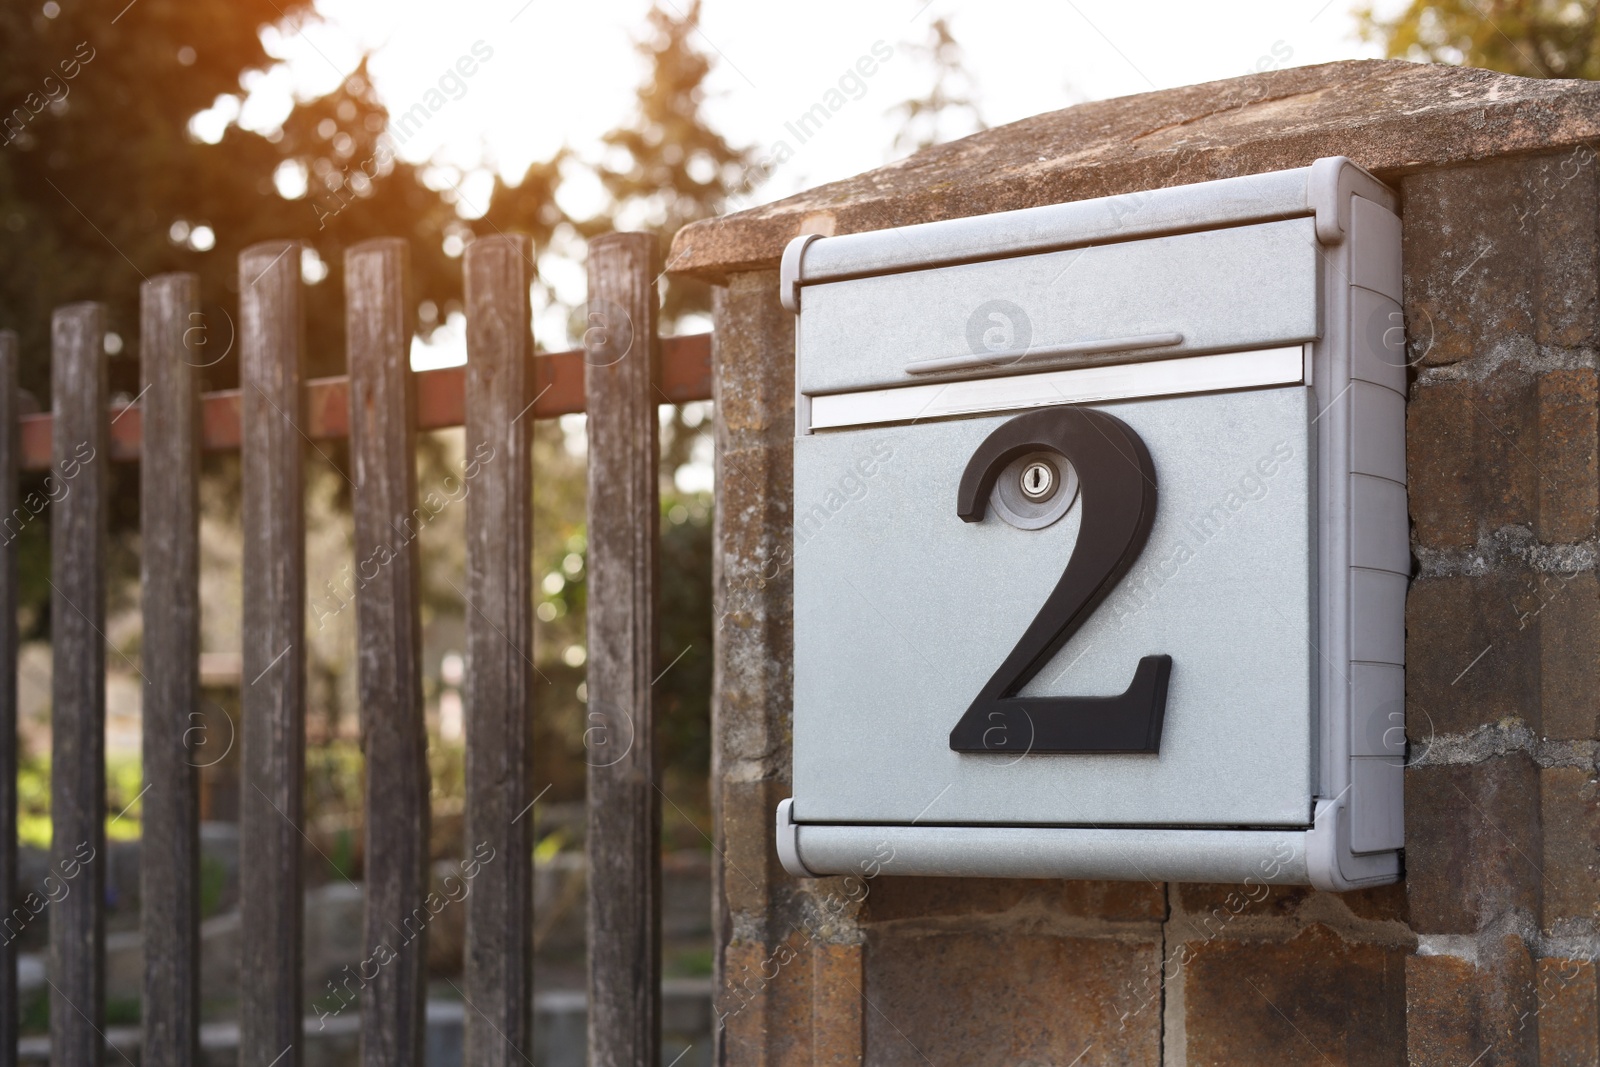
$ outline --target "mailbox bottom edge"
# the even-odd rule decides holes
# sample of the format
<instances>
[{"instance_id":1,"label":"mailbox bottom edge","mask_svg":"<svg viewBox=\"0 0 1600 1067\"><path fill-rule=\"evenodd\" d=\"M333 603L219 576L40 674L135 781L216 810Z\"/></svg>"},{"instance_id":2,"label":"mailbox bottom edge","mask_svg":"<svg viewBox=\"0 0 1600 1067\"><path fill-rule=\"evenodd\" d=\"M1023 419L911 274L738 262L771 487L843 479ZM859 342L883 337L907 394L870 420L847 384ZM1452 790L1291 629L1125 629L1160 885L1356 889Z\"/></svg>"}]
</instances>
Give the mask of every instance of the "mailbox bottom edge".
<instances>
[{"instance_id":1,"label":"mailbox bottom edge","mask_svg":"<svg viewBox=\"0 0 1600 1067\"><path fill-rule=\"evenodd\" d=\"M856 875L1038 878L1280 884L1307 884L1333 891L1390 883L1400 876L1399 852L1358 855L1349 853L1348 819L1343 804L1319 801L1315 826L1301 830L1216 830L1151 828L882 826L793 823L788 799L778 809L778 852L785 868L796 876Z\"/></svg>"}]
</instances>

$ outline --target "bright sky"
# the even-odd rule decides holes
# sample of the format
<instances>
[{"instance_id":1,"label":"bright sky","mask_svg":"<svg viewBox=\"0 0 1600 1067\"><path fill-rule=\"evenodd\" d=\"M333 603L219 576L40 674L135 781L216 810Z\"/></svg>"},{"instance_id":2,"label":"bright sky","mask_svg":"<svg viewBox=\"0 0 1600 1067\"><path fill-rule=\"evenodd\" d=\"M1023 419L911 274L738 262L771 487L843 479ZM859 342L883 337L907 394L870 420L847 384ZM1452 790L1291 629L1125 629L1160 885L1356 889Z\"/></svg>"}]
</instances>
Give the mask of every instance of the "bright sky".
<instances>
[{"instance_id":1,"label":"bright sky","mask_svg":"<svg viewBox=\"0 0 1600 1067\"><path fill-rule=\"evenodd\" d=\"M944 15L963 46L985 119L993 126L1081 102L1241 75L1248 72L1380 54L1356 38L1350 0L1141 0L809 0L804 6L733 0L704 0L700 46L716 58L706 112L730 140L770 152L782 140L795 152L748 201L757 204L887 163L895 130L886 110L926 91L932 76L927 64L901 46L926 41L931 19ZM369 49L373 81L396 117L441 88L447 101L403 142L402 156L444 164L460 173L465 214L477 215L486 203L492 169L512 179L565 144L593 159L600 134L629 116L634 89L646 70L632 43L644 31L648 0L318 0L319 20L268 37L267 48L284 62L252 83L239 121L252 128L271 129L287 114L292 94L310 97L333 89ZM845 87L853 99L801 146L785 125L818 103L873 48L892 54L870 76ZM541 259L541 274L565 301L582 302L582 269L566 257ZM460 362L462 345L445 330L416 355L417 366ZM568 209L582 214L597 204L597 190L574 185L563 193ZM453 71L464 56L475 73L461 78ZM1390 13L1405 0L1379 0L1379 12ZM663 0L670 11L688 0Z\"/></svg>"},{"instance_id":2,"label":"bright sky","mask_svg":"<svg viewBox=\"0 0 1600 1067\"><path fill-rule=\"evenodd\" d=\"M952 0L812 0L801 6L731 0L705 0L701 46L717 57L708 111L731 140L765 146L790 137L784 123L809 109L878 41L890 47L926 40L930 19L946 15L965 50L988 122L995 125L1087 100L1184 85L1264 69L1375 55L1376 49L1355 39L1350 0L1142 0L985 0L963 4ZM310 96L331 89L355 64L363 47L374 51L371 69L380 93L397 114L423 99L462 57L491 52L472 76L447 87L448 103L405 143L402 154L417 161L433 157L469 170L488 164L513 177L564 143L583 150L626 115L644 64L631 47L642 30L649 0L454 0L319 0L321 19L267 41L285 65L255 82L242 119L248 126L271 127L286 112L290 91ZM897 50L844 110L772 177L760 199L768 199L882 164L894 132L884 110L927 87L930 75L914 56Z\"/></svg>"}]
</instances>

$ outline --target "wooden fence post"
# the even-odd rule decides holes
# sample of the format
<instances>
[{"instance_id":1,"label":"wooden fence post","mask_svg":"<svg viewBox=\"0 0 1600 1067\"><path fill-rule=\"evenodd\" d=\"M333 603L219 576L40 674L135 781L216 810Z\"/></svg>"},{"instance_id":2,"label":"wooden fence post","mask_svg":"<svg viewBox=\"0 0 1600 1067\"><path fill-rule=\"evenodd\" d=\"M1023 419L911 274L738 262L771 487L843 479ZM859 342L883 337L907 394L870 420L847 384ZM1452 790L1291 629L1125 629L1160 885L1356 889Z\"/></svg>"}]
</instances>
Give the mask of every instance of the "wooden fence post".
<instances>
[{"instance_id":1,"label":"wooden fence post","mask_svg":"<svg viewBox=\"0 0 1600 1067\"><path fill-rule=\"evenodd\" d=\"M13 331L0 331L0 743L0 843L0 916L10 917L17 906L17 762L18 739L17 704L17 538L21 531L14 518L18 503L18 472L20 443L17 387L18 337ZM0 1067L15 1067L19 1032L19 1008L16 967L16 931L0 926L0 1025Z\"/></svg>"},{"instance_id":2,"label":"wooden fence post","mask_svg":"<svg viewBox=\"0 0 1600 1067\"><path fill-rule=\"evenodd\" d=\"M468 355L465 411L467 476L465 612L467 659L464 693L466 740L466 823L468 862L478 867L467 903L465 959L465 1064L469 1067L513 1067L531 1060L532 860L532 725L535 669L532 658L532 523L531 410L533 402L530 318L531 242L522 236L478 237L464 256Z\"/></svg>"},{"instance_id":3,"label":"wooden fence post","mask_svg":"<svg viewBox=\"0 0 1600 1067\"><path fill-rule=\"evenodd\" d=\"M636 1067L660 1060L660 813L652 688L657 668L658 525L658 366L655 238L650 234L618 233L592 240L588 249L588 322L585 377L588 443L587 688L589 1056L593 1067Z\"/></svg>"},{"instance_id":4,"label":"wooden fence post","mask_svg":"<svg viewBox=\"0 0 1600 1067\"><path fill-rule=\"evenodd\" d=\"M245 1067L300 1067L302 1040L302 878L304 762L304 564L301 387L304 344L298 242L259 243L241 253L239 261L243 569L241 855L241 1064Z\"/></svg>"},{"instance_id":5,"label":"wooden fence post","mask_svg":"<svg viewBox=\"0 0 1600 1067\"><path fill-rule=\"evenodd\" d=\"M52 325L52 363L54 488L50 513L51 539L52 738L51 791L52 817L51 876L64 887L49 907L52 1062L70 1067L101 1065L104 1055L105 686L104 679L106 640L104 636L107 439L104 309L100 304L79 303L56 310Z\"/></svg>"},{"instance_id":6,"label":"wooden fence post","mask_svg":"<svg viewBox=\"0 0 1600 1067\"><path fill-rule=\"evenodd\" d=\"M359 698L366 764L365 829L365 957L378 968L362 993L361 1060L366 1067L421 1067L424 1052L429 838L429 777L421 681L420 589L416 537L427 518L415 509L415 397L409 360L411 332L407 245L400 239L376 239L351 247L345 254L350 436L355 485L353 502L357 591Z\"/></svg>"},{"instance_id":7,"label":"wooden fence post","mask_svg":"<svg viewBox=\"0 0 1600 1067\"><path fill-rule=\"evenodd\" d=\"M189 1067L198 1065L199 981L199 795L193 745L199 719L199 400L195 348L187 344L199 313L198 280L192 273L158 275L141 286L141 581L143 624L143 825L141 875L141 922L144 974L142 1060L147 1063Z\"/></svg>"}]
</instances>

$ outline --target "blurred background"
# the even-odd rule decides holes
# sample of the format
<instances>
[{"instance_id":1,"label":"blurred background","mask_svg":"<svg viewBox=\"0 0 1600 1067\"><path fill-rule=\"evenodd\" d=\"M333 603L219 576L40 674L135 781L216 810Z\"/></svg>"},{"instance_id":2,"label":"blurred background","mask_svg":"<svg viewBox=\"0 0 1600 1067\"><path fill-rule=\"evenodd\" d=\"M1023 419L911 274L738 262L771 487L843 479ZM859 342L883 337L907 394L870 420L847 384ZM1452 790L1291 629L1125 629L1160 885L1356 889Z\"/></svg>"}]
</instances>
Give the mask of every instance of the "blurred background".
<instances>
[{"instance_id":1,"label":"blurred background","mask_svg":"<svg viewBox=\"0 0 1600 1067\"><path fill-rule=\"evenodd\" d=\"M929 145L1073 103L1337 59L1386 56L1481 66L1533 77L1600 77L1600 0L1400 0L1352 9L1347 0L1223 0L1217 3L990 0L984 3L818 0L799 8L712 0L459 0L6 0L0 21L0 325L22 336L21 386L48 409L50 311L76 299L107 302L111 388L121 402L138 392L137 291L143 277L180 269L201 277L207 390L236 385L237 252L265 238L302 240L310 376L343 373L342 255L346 246L377 235L408 238L416 306L415 369L465 362L460 256L477 235L521 231L535 239L534 332L540 351L575 349L583 329L584 239L613 229L654 230L665 248L682 225L892 162ZM536 713L537 1063L581 1063L584 962L584 421L572 416L536 424L535 469L536 663L544 678ZM669 1054L705 1063L711 1017L709 706L713 662L711 405L662 408L663 666ZM326 1017L307 1062L353 1063L358 1008L330 993L361 952L363 713L356 700L349 462L342 442L308 453L307 1005ZM238 456L207 455L202 493L204 958L208 1050L227 1060L238 985L238 702L241 681ZM123 464L113 474L108 693L109 1015L114 1034L139 1023L140 654L137 467ZM463 507L446 506L423 530L425 681L433 788L433 857L444 869L462 855ZM43 879L49 838L50 674L49 631L48 510L22 530L21 728L23 884ZM430 928L432 1063L458 1058L460 910L447 909ZM44 923L22 933L25 1048L40 1056L48 1023ZM708 330L709 287L675 277L662 283L664 334ZM438 488L463 457L460 429L420 437L418 489ZM831 118L801 121L820 102Z\"/></svg>"}]
</instances>

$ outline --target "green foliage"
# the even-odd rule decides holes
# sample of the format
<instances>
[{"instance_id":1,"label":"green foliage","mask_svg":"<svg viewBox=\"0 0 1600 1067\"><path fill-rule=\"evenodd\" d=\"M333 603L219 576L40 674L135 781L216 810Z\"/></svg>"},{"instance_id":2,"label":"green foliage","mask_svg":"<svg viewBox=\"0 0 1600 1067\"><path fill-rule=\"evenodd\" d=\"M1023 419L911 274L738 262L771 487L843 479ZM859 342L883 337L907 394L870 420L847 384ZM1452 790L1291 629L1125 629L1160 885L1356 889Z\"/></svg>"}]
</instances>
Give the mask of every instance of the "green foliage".
<instances>
[{"instance_id":1,"label":"green foliage","mask_svg":"<svg viewBox=\"0 0 1600 1067\"><path fill-rule=\"evenodd\" d=\"M549 786L548 801L582 800L585 788L584 707L580 697L587 652L586 615L586 463L566 442L567 432L580 433L583 425L536 422L533 435L534 497L534 536L532 571L535 607L534 660L539 674L535 677L534 792Z\"/></svg>"},{"instance_id":2,"label":"green foliage","mask_svg":"<svg viewBox=\"0 0 1600 1067\"><path fill-rule=\"evenodd\" d=\"M54 306L90 298L108 303L109 327L125 344L110 366L114 389L137 393L137 286L163 271L188 270L200 274L203 304L235 314L237 252L270 237L304 239L331 270L307 295L307 332L312 374L335 373L342 362L342 250L365 237L397 233L412 237L414 291L419 299L445 300L459 292L459 271L442 252L442 236L454 213L441 195L422 185L416 167L394 160L354 193L358 202L323 226L315 206L320 186L339 185L347 169L372 156L387 115L361 68L330 95L297 106L279 131L263 136L230 125L218 144L206 144L187 132L190 118L222 97L241 98L241 77L273 65L259 34L273 23L288 37L312 14L309 0L88 0L64 5L49 19L38 4L8 5L0 16L0 105L14 119L0 143L0 224L6 231L7 254L0 263L0 320L20 331L23 340L22 385L43 400L48 394L48 322ZM283 164L306 168L312 193L294 201L276 194L272 177ZM238 351L205 371L210 387L233 384ZM207 328L225 337L231 328L212 313Z\"/></svg>"},{"instance_id":3,"label":"green foliage","mask_svg":"<svg viewBox=\"0 0 1600 1067\"><path fill-rule=\"evenodd\" d=\"M227 887L228 877L228 869L225 863L212 854L202 852L199 865L199 877L200 915L202 919L208 918L218 913Z\"/></svg>"},{"instance_id":4,"label":"green foliage","mask_svg":"<svg viewBox=\"0 0 1600 1067\"><path fill-rule=\"evenodd\" d=\"M105 1005L105 1021L108 1026L137 1026L141 1020L141 1001L136 997L107 997Z\"/></svg>"},{"instance_id":5,"label":"green foliage","mask_svg":"<svg viewBox=\"0 0 1600 1067\"><path fill-rule=\"evenodd\" d=\"M356 833L351 827L342 827L335 832L333 846L327 857L330 868L329 875L349 882L360 876L356 859Z\"/></svg>"},{"instance_id":6,"label":"green foliage","mask_svg":"<svg viewBox=\"0 0 1600 1067\"><path fill-rule=\"evenodd\" d=\"M51 838L49 758L19 752L17 782L18 817L17 836L19 845L48 850Z\"/></svg>"},{"instance_id":7,"label":"green foliage","mask_svg":"<svg viewBox=\"0 0 1600 1067\"><path fill-rule=\"evenodd\" d=\"M533 852L534 863L546 863L553 860L567 843L565 831L558 829L545 835L536 845Z\"/></svg>"},{"instance_id":8,"label":"green foliage","mask_svg":"<svg viewBox=\"0 0 1600 1067\"><path fill-rule=\"evenodd\" d=\"M48 756L20 753L18 761L18 809L17 840L20 846L49 850L52 838L50 807L50 762ZM113 841L138 839L141 830L139 797L144 784L139 759L129 756L112 756L107 759L106 838Z\"/></svg>"},{"instance_id":9,"label":"green foliage","mask_svg":"<svg viewBox=\"0 0 1600 1067\"><path fill-rule=\"evenodd\" d=\"M48 388L48 322L53 307L78 298L115 300L111 326L128 339L140 275L191 267L206 257L181 250L166 238L169 223L187 216L199 148L183 133L186 120L221 94L238 92L240 73L269 64L256 30L279 17L270 0L214 5L213 17L194 21L192 5L172 0L152 0L117 19L122 3L113 0L69 4L54 18L47 18L39 4L10 4L0 14L0 101L7 118L0 155L0 222L7 232L8 254L0 264L0 318L23 333L22 385L44 398ZM270 175L270 169L227 182L229 188ZM310 7L308 0L291 0L284 10L301 14ZM192 63L185 65L179 49L195 45ZM216 17L226 6L234 16Z\"/></svg>"},{"instance_id":10,"label":"green foliage","mask_svg":"<svg viewBox=\"0 0 1600 1067\"><path fill-rule=\"evenodd\" d=\"M427 751L427 759L430 775L432 801L436 804L441 800L465 801L465 775L464 746L461 742L449 743L432 736Z\"/></svg>"},{"instance_id":11,"label":"green foliage","mask_svg":"<svg viewBox=\"0 0 1600 1067\"><path fill-rule=\"evenodd\" d=\"M709 497L668 494L662 499L660 596L661 604L660 678L656 686L663 765L669 776L685 788L709 774L711 742L709 712L712 681L712 514Z\"/></svg>"},{"instance_id":12,"label":"green foliage","mask_svg":"<svg viewBox=\"0 0 1600 1067\"><path fill-rule=\"evenodd\" d=\"M711 977L714 972L714 952L708 947L668 949L663 960L664 976L670 978L688 978Z\"/></svg>"},{"instance_id":13,"label":"green foliage","mask_svg":"<svg viewBox=\"0 0 1600 1067\"><path fill-rule=\"evenodd\" d=\"M362 806L364 761L358 744L345 740L329 740L322 744L308 748L306 756L305 791L307 821L320 816L360 813Z\"/></svg>"},{"instance_id":14,"label":"green foliage","mask_svg":"<svg viewBox=\"0 0 1600 1067\"><path fill-rule=\"evenodd\" d=\"M1394 19L1380 19L1370 5L1356 9L1356 16L1364 39L1381 43L1390 57L1473 66L1530 77L1600 79L1600 0L1415 0Z\"/></svg>"},{"instance_id":15,"label":"green foliage","mask_svg":"<svg viewBox=\"0 0 1600 1067\"><path fill-rule=\"evenodd\" d=\"M142 791L144 787L141 762L138 757L129 755L107 757L107 807L108 818L106 831L108 840L137 840L141 833Z\"/></svg>"},{"instance_id":16,"label":"green foliage","mask_svg":"<svg viewBox=\"0 0 1600 1067\"><path fill-rule=\"evenodd\" d=\"M43 1034L49 1032L50 1005L49 990L48 986L43 986L22 997L19 1007L19 1030L23 1035Z\"/></svg>"},{"instance_id":17,"label":"green foliage","mask_svg":"<svg viewBox=\"0 0 1600 1067\"><path fill-rule=\"evenodd\" d=\"M44 986L21 998L19 1028L23 1035L45 1034L49 1032L50 1014L50 987ZM141 1001L134 997L107 997L105 1005L105 1025L110 1026L137 1026L141 1020Z\"/></svg>"},{"instance_id":18,"label":"green foliage","mask_svg":"<svg viewBox=\"0 0 1600 1067\"><path fill-rule=\"evenodd\" d=\"M361 66L328 96L298 104L278 130L259 135L232 124L214 145L189 133L190 118L216 102L243 98L242 80L275 64L262 43L262 29L275 25L289 37L313 14L310 0L86 0L60 4L9 4L0 12L0 227L6 254L0 257L0 326L20 333L20 386L49 406L49 323L54 308L83 299L106 303L108 329L121 344L107 364L112 392L132 396L138 393L138 286L165 271L192 271L199 275L205 342L232 351L201 372L206 389L227 388L237 382L237 256L243 248L265 239L298 238L328 267L327 276L306 291L308 374L337 374L343 367L342 259L345 248L368 237L397 234L411 238L412 294L425 308L459 304L460 266L442 251L447 228L460 223L445 196L423 184L419 167L390 158L367 179L360 164L374 159L388 115ZM21 611L29 636L48 633L48 508L21 537ZM137 525L137 471L114 470L110 497L112 594L137 571L126 537ZM279 167L300 168L309 178L308 195L287 200L273 184ZM338 193L350 202L331 219L319 205ZM24 476L22 492L40 487L41 474Z\"/></svg>"}]
</instances>

